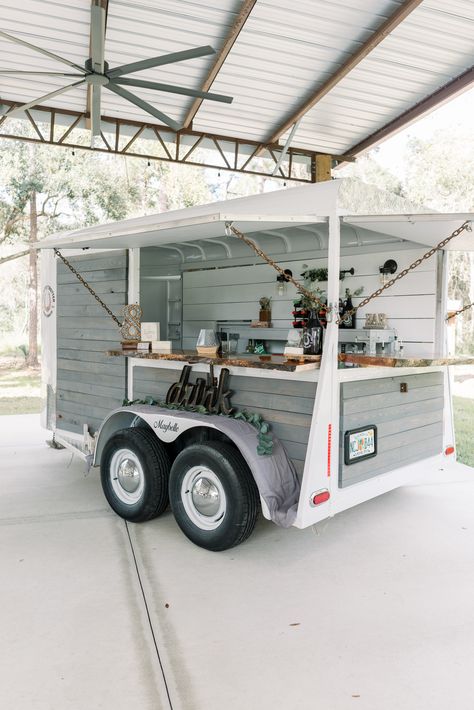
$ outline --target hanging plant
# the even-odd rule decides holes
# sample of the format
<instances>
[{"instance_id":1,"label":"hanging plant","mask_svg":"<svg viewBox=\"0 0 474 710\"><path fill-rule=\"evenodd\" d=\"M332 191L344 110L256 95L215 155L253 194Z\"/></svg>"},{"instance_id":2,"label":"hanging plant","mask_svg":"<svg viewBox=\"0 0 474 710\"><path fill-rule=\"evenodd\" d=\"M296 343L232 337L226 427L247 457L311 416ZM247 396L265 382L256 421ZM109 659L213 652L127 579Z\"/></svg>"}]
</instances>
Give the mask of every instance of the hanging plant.
<instances>
[{"instance_id":1,"label":"hanging plant","mask_svg":"<svg viewBox=\"0 0 474 710\"><path fill-rule=\"evenodd\" d=\"M304 278L305 282L327 282L328 278L328 268L319 268L317 269L309 269L301 273L301 276ZM339 279L344 280L346 275L346 271L339 271Z\"/></svg>"}]
</instances>

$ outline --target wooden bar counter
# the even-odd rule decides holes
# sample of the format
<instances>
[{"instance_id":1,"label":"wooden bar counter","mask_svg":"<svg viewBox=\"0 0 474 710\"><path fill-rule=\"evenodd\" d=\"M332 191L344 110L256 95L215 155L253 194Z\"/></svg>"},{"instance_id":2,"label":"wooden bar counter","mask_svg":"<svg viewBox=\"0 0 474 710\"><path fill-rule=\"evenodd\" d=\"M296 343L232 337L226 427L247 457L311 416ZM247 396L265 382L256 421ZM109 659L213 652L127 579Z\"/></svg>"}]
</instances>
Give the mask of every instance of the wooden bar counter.
<instances>
[{"instance_id":1,"label":"wooden bar counter","mask_svg":"<svg viewBox=\"0 0 474 710\"><path fill-rule=\"evenodd\" d=\"M319 369L320 363L320 356L303 356L299 359L288 359L285 355L275 354L262 355L241 353L227 356L215 355L217 356L200 355L194 350L179 350L171 352L147 352L132 350L116 350L106 352L111 357L127 357L148 360L180 361L189 364L202 363L225 367L231 367L254 368L264 370L273 370L285 372L299 372L310 370Z\"/></svg>"}]
</instances>

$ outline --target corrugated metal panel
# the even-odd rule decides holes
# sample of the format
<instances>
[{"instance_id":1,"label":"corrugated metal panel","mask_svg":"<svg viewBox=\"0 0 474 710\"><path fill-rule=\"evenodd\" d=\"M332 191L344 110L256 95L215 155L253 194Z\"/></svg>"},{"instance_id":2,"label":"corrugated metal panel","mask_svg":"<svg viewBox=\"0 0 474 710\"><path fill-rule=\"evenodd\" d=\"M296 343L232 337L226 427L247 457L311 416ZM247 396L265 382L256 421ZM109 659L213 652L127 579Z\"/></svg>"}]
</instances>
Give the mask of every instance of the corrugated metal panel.
<instances>
[{"instance_id":1,"label":"corrugated metal panel","mask_svg":"<svg viewBox=\"0 0 474 710\"><path fill-rule=\"evenodd\" d=\"M474 37L474 5L471 0L462 0L446 3L435 0L426 0L408 18L304 117L293 142L294 146L307 146L308 142L328 151L344 152L470 67L473 61Z\"/></svg>"},{"instance_id":2,"label":"corrugated metal panel","mask_svg":"<svg viewBox=\"0 0 474 710\"><path fill-rule=\"evenodd\" d=\"M351 56L402 4L402 0L304 0L292 4L284 0L258 0L210 90L235 96L232 106L204 101L194 120L194 129L263 142ZM474 41L474 3L470 0L426 0L303 118L292 143L296 146L341 154L471 66ZM238 0L110 0L106 40L106 61L113 66L210 43L217 51L222 47L243 3ZM83 65L89 53L89 28L90 0L79 0L67 4L58 0L0 0L2 29ZM199 89L214 60L211 56L140 72L139 78ZM58 77L24 78L0 76L0 96L9 100L28 101L70 82ZM68 67L0 38L0 69L69 71ZM193 101L188 97L134 88L134 92L178 121L183 121ZM104 89L102 114L147 122L151 116ZM48 101L49 105L83 111L86 106L86 88L79 88Z\"/></svg>"},{"instance_id":3,"label":"corrugated metal panel","mask_svg":"<svg viewBox=\"0 0 474 710\"><path fill-rule=\"evenodd\" d=\"M82 66L89 53L90 0L77 0L73 3L59 2L52 0L1 0L1 30L70 60ZM66 72L70 73L75 71L68 66L0 37L0 69L9 70ZM16 77L0 75L0 96L6 99L27 102L75 81L75 78L59 77ZM82 111L86 102L86 88L80 87L53 99L49 103L59 108Z\"/></svg>"}]
</instances>

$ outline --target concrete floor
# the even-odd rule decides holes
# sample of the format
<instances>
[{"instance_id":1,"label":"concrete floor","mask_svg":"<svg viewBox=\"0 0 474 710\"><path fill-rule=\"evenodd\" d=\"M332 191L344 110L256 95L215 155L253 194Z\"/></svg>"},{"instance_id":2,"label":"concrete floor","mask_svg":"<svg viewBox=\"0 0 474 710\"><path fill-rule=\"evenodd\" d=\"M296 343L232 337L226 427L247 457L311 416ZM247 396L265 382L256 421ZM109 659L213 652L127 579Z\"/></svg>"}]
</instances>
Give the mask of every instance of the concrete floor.
<instances>
[{"instance_id":1,"label":"concrete floor","mask_svg":"<svg viewBox=\"0 0 474 710\"><path fill-rule=\"evenodd\" d=\"M245 710L463 710L471 707L474 690L474 482L400 489L351 510L312 529L284 531L262 520L247 543L224 553L210 553L192 545L181 534L170 513L145 525L127 525L107 509L96 471L86 476L83 463L67 452L48 450L35 416L0 417L1 634L0 707L15 710L130 710Z\"/></svg>"}]
</instances>

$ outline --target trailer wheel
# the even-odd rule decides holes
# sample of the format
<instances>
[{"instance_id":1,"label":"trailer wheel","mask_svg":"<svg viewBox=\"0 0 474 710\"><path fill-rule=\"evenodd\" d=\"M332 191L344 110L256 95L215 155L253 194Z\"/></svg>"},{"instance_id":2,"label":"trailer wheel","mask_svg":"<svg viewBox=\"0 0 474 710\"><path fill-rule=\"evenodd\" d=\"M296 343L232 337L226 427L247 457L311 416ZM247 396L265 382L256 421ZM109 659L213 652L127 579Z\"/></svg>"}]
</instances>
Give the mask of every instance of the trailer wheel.
<instances>
[{"instance_id":1,"label":"trailer wheel","mask_svg":"<svg viewBox=\"0 0 474 710\"><path fill-rule=\"evenodd\" d=\"M170 467L169 457L165 448L152 431L144 428L127 428L119 431L106 443L101 460L101 480L104 493L111 507L120 517L132 522L143 522L158 516L166 509L168 502L168 482Z\"/></svg>"},{"instance_id":2,"label":"trailer wheel","mask_svg":"<svg viewBox=\"0 0 474 710\"><path fill-rule=\"evenodd\" d=\"M194 444L184 449L176 458L172 466L170 476L170 503L177 523L186 536L198 546L214 551L222 551L237 545L247 539L253 530L258 516L259 504L258 490L250 470L243 458L236 448L229 443L214 441L207 444Z\"/></svg>"}]
</instances>

